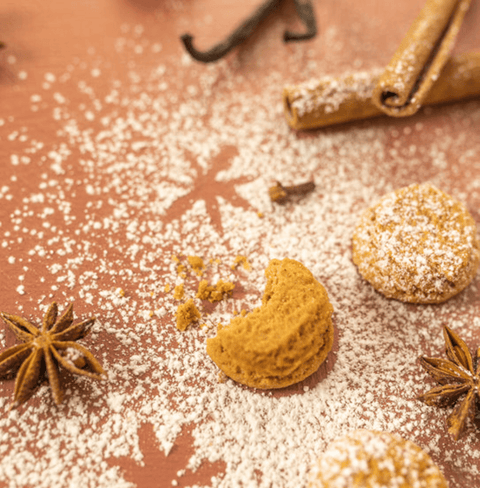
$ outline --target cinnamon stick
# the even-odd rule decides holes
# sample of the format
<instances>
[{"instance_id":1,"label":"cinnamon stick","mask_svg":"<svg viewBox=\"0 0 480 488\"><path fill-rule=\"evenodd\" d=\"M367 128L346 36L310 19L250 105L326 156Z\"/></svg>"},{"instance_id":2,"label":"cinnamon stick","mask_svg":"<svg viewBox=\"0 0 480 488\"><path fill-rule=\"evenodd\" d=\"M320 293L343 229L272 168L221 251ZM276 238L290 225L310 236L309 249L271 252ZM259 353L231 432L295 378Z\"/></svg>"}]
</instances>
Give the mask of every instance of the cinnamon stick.
<instances>
[{"instance_id":1,"label":"cinnamon stick","mask_svg":"<svg viewBox=\"0 0 480 488\"><path fill-rule=\"evenodd\" d=\"M318 128L340 123L382 115L384 112L373 103L372 96L381 76L381 70L349 74L339 77L326 77L297 85L285 86L283 93L284 111L288 124L294 129L301 130ZM480 52L472 52L450 58L445 65L438 79L432 86L422 104L429 105L455 101L473 97L480 96Z\"/></svg>"},{"instance_id":2,"label":"cinnamon stick","mask_svg":"<svg viewBox=\"0 0 480 488\"><path fill-rule=\"evenodd\" d=\"M372 100L377 107L388 115L398 117L412 115L420 108L448 59L456 37L471 0L427 0L422 10L411 26L384 72L378 81L373 93Z\"/></svg>"}]
</instances>

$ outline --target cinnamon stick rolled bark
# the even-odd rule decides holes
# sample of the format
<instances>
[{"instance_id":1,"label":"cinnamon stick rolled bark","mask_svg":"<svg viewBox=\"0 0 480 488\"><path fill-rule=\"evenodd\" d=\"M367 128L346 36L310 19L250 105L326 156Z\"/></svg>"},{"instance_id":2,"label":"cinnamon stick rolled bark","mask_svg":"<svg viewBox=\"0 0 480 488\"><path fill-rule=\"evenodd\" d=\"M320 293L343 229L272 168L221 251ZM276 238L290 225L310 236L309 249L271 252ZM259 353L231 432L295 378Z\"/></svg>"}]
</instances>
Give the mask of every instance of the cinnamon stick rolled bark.
<instances>
[{"instance_id":1,"label":"cinnamon stick rolled bark","mask_svg":"<svg viewBox=\"0 0 480 488\"><path fill-rule=\"evenodd\" d=\"M375 105L388 115L398 117L412 115L419 109L448 59L456 37L471 0L427 0L422 10L411 26L377 84L374 90L372 99Z\"/></svg>"},{"instance_id":2,"label":"cinnamon stick rolled bark","mask_svg":"<svg viewBox=\"0 0 480 488\"><path fill-rule=\"evenodd\" d=\"M340 123L382 115L384 112L373 103L372 94L380 78L381 70L351 74L338 77L326 77L297 85L285 86L283 93L284 111L288 124L294 129L301 130L318 128ZM438 80L433 84L424 101L424 105L429 105L454 101L473 97L480 96L480 52L473 52L450 58L444 67Z\"/></svg>"}]
</instances>

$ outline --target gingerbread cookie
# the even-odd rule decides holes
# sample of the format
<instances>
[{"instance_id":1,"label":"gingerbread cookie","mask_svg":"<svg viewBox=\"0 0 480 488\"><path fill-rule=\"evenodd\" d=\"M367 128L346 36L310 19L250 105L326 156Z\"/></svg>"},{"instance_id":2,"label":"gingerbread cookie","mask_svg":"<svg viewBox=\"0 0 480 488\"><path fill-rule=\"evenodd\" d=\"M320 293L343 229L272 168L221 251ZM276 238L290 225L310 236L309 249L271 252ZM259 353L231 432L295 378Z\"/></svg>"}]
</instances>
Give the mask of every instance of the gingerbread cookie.
<instances>
[{"instance_id":1,"label":"gingerbread cookie","mask_svg":"<svg viewBox=\"0 0 480 488\"><path fill-rule=\"evenodd\" d=\"M267 283L261 306L244 317L233 318L228 326L219 328L217 336L207 341L207 352L220 369L228 376L238 382L251 387L265 389L285 387L300 381L312 374L326 358L333 344L333 326L331 318L333 308L329 301L326 290L313 276L309 270L299 262L289 259L281 261L273 259L266 270Z\"/></svg>"},{"instance_id":2,"label":"gingerbread cookie","mask_svg":"<svg viewBox=\"0 0 480 488\"><path fill-rule=\"evenodd\" d=\"M411 303L440 303L462 291L474 278L480 261L480 248L476 233L475 223L465 206L429 183L419 185L414 184L396 191L383 197L378 203L364 212L355 230L353 238L353 261L358 267L360 273L378 291L388 297Z\"/></svg>"},{"instance_id":3,"label":"gingerbread cookie","mask_svg":"<svg viewBox=\"0 0 480 488\"><path fill-rule=\"evenodd\" d=\"M427 454L417 445L394 434L364 430L357 430L331 443L311 471L308 488L372 488L376 487L389 488L448 488L448 484L440 470Z\"/></svg>"}]
</instances>

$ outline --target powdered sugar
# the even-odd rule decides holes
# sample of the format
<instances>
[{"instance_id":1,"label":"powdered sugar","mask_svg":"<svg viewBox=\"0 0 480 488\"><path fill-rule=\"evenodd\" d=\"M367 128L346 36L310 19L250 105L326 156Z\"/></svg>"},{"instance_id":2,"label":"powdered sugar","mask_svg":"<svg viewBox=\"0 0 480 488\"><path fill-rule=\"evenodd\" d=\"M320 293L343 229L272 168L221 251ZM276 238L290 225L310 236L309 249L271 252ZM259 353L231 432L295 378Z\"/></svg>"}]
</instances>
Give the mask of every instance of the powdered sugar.
<instances>
[{"instance_id":1,"label":"powdered sugar","mask_svg":"<svg viewBox=\"0 0 480 488\"><path fill-rule=\"evenodd\" d=\"M310 475L312 487L321 487L350 488L354 486L369 486L373 488L382 488L386 486L393 488L401 488L406 486L418 488L448 488L445 480L437 468L423 451L411 442L402 440L399 436L383 433L362 430L358 430L346 436L331 443Z\"/></svg>"},{"instance_id":2,"label":"powdered sugar","mask_svg":"<svg viewBox=\"0 0 480 488\"><path fill-rule=\"evenodd\" d=\"M43 115L55 119L58 135L42 147L42 133L33 125L25 128L26 141L11 140L11 154L30 154L31 163L8 166L5 192L1 190L2 222L15 218L15 224L1 227L2 265L11 271L10 281L26 293L14 303L3 304L5 311L38 318L54 297L62 308L73 299L78 317L97 315L97 321L85 344L108 371L108 381L93 384L81 378L67 383L67 402L57 409L46 386L23 408L1 414L0 479L12 486L134 486L117 465L123 456L142 464L138 433L142 423L152 424L159 450L170 455L183 426L193 426L194 452L183 468L189 473L206 460L225 463L214 480L202 480L200 484L233 488L239 486L305 486L309 468L331 440L355 428L394 431L426 448L441 467L448 470L452 486L474 485L480 478L476 465L480 451L477 436L471 431L463 443L452 444L445 432L445 414L417 402L414 397L429 387L415 359L421 354L438 354L443 348L440 325L447 321L475 346L480 339L472 325L480 306L476 293L477 280L461 295L441 307L414 307L383 298L360 278L351 260L351 238L359 213L381 195L414 179L433 178L443 189L460 193L450 175L467 169L475 154L478 137L466 141L465 159L432 170L434 157L460 143L452 135L450 142L427 129L436 122L426 116L421 169L412 177L409 155L401 153L410 137L404 134L396 156L389 155L399 122L383 122L302 136L289 131L281 115L280 89L287 80L276 72L262 78L262 92L256 91L257 79L235 78L235 67L224 62L209 68L187 62L183 73L177 71L181 56L178 52L149 73L133 67L121 78L102 71L91 77L94 66L70 69L71 79L55 72L55 94L47 90L30 103ZM325 286L335 310L334 321L338 337L323 381L306 381L281 395L249 390L229 381L218 383L218 371L206 355L205 342L219 322L227 323L236 311L258 307L265 283L263 272L271 258L299 259ZM186 255L200 255L208 265L204 277L215 283L221 279L239 284L232 298L213 307L199 302L205 327L192 326L183 333L176 329L174 315L179 302L163 289L180 281L171 255L177 255L189 273L185 281L185 298L195 295L199 278L189 270ZM314 176L319 190L294 205L272 207L266 195L272 180L292 185ZM200 177L207 174L216 185L188 199ZM464 107L457 118L478 122L478 102ZM478 204L473 180L461 187L470 206ZM246 256L252 271L231 268L237 254ZM10 120L1 128L2 136L21 131L22 124ZM2 407L7 407L12 382L1 382ZM28 186L9 177L29 170ZM463 133L453 113L448 130ZM150 55L146 49L139 54L132 43L130 57ZM107 91L95 84L110 76Z\"/></svg>"},{"instance_id":3,"label":"powdered sugar","mask_svg":"<svg viewBox=\"0 0 480 488\"><path fill-rule=\"evenodd\" d=\"M295 89L295 95L291 103L292 108L295 109L300 117L307 113L311 113L316 111L323 112L327 114L338 111L341 105L350 99L361 100L366 100L371 98L377 81L382 71L378 68L369 72L359 72L344 75L340 78L328 76L317 80L311 80L295 87L287 86L286 89Z\"/></svg>"},{"instance_id":4,"label":"powdered sugar","mask_svg":"<svg viewBox=\"0 0 480 488\"><path fill-rule=\"evenodd\" d=\"M469 283L476 272L480 256L475 223L464 206L430 184L426 183L421 185L411 185L386 196L378 203L363 214L356 229L354 239L354 260L359 267L361 274L386 296L414 302L429 303L444 301L460 291Z\"/></svg>"}]
</instances>

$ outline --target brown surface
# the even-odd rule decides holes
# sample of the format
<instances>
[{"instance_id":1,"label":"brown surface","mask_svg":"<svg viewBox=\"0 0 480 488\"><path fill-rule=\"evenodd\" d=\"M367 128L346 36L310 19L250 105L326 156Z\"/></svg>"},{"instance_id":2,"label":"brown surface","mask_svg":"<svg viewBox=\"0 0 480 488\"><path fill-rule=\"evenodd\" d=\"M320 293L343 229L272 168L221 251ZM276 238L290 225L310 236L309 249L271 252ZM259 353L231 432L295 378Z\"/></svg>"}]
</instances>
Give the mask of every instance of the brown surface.
<instances>
[{"instance_id":1,"label":"brown surface","mask_svg":"<svg viewBox=\"0 0 480 488\"><path fill-rule=\"evenodd\" d=\"M57 79L69 74L60 88L75 116L83 114L82 103L89 104L89 97L78 90L78 83L93 66L101 68L102 75L92 81L97 95L106 95L113 79L128 82L128 67L134 65L137 72L144 73L172 59L181 59L182 49L177 37L187 31L194 34L198 48L207 48L220 40L259 3L212 0L100 0L80 2L57 0L4 0L0 7L0 39L8 45L0 55L0 81L1 117L6 122L0 129L0 187L17 177L16 193L11 201L2 199L0 209L0 237L11 230L16 236L14 211L22 208L22 198L36 192L40 177L48 168L45 151L41 149L29 164L10 165L11 156L25 147L18 137L12 141L7 138L14 131L21 133L26 127L30 139L45 142L45 148L54 147L62 140L57 132L63 125L52 117L51 106L46 101L53 91L42 88L47 73L54 73ZM245 90L260 94L263 81L274 71L279 71L278 103L284 81L294 83L324 74L339 74L348 69L368 69L386 64L423 4L418 0L399 2L341 0L333 2L315 2L320 36L308 43L283 45L281 39L285 27L300 26L293 20L294 6L286 2L247 43L229 56L226 65L237 76L245 76ZM443 190L464 196L478 227L480 220L480 193L471 189L467 196L462 192L465 184L480 178L478 147L480 108L476 101L467 105L457 104L417 115L415 120L393 121L383 118L359 126L386 129L384 167L374 177L386 179L385 186L398 188L417 180L435 179L439 168L426 156L421 156L408 167L396 163L395 151L406 151L413 145L423 147L452 138L442 154L450 164L442 169L441 181L445 183ZM30 317L39 316L38 301L57 280L45 270L57 260L64 264L65 258L57 256L46 263L25 253L35 245L35 238L25 233L24 239L0 250L0 310ZM220 170L229 168L239 149L232 138L210 163L207 171L190 185L186 196L179 196L166 212L164 222L173 222L184 214L195 200L203 194L213 228L222 233L217 195L234 206L248 210L255 209L255 202L247 200L234 191L236 186L252 181L249 174L238 175L226 181L213 180ZM143 488L169 486L177 471L184 468L193 448L189 427L185 427L167 458L154 442L151 426L146 423L139 430L139 446L144 455L143 467L128 454L119 458L107 458L108 465L121 467L125 478ZM86 212L85 201L102 200L99 196L87 197L80 183L86 179L80 145L71 144L73 153L62 164L68 176L80 184L66 197L73 205L72 215L81 222ZM480 4L474 1L462 29L454 53L480 49ZM224 472L224 462L208 463L179 479L179 485L208 484L212 474ZM115 41L121 37L141 40L147 47L159 42L163 46L159 53L146 49L141 56L135 56L131 44L122 53L116 49ZM136 293L135 284L114 274L99 276L99 289L123 287L127 295ZM315 387L336 362L334 356L328 359L324 369L298 387L279 393L278 397L300 394L304 386ZM457 301L460 311L469 306L478 308L478 293L473 286ZM73 291L60 287L50 295L62 304L73 295L78 297L82 286L77 283ZM450 461L445 468L446 476L459 487L464 481L463 474ZM100 312L79 297L75 304L77 318ZM183 67L184 79L198 85L199 65ZM103 234L91 232L93 248L101 258L105 243ZM293 181L311 176L301 160L290 176ZM9 399L13 387L12 382L1 383L0 397ZM218 91L228 97L234 96L220 75ZM25 275L26 295L16 293L19 275ZM48 220L63 230L62 214L56 214ZM354 169L362 181L370 181L359 163ZM455 449L453 442L442 435L440 443L443 448ZM34 229L35 219L27 216L22 224ZM350 129L341 126L328 133L334 136ZM133 31L135 25L143 25L143 32L136 37ZM87 263L80 270L95 269L98 263ZM371 294L364 306L370 306L377 299ZM195 170L199 170L198 162L192 156L190 163ZM89 124L96 131L101 123L97 119ZM40 103L31 100L36 93L44 97ZM14 344L14 337L6 334L7 346ZM105 208L98 210L97 219L103 219ZM18 77L23 70L29 74L24 81ZM121 107L119 116L125 115L129 107ZM14 264L7 264L10 256L18 257ZM316 138L319 132L297 138ZM109 259L114 262L115 250L110 249ZM422 132L414 131L415 124L422 124ZM125 23L130 27L128 33L121 33ZM239 286L238 299L246 291ZM73 230L67 226L66 235L73 235ZM320 195L328 195L328 188L322 189ZM333 353L339 349L337 336ZM462 164L468 156L474 162ZM118 263L124 258L118 249ZM103 347L110 347L108 336ZM84 386L84 396L91 390ZM474 331L472 340L480 338Z\"/></svg>"}]
</instances>

